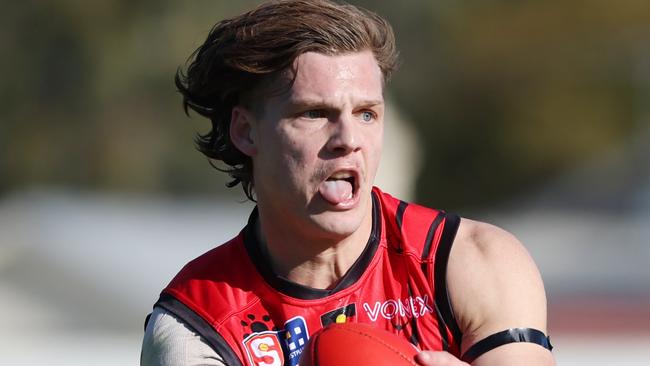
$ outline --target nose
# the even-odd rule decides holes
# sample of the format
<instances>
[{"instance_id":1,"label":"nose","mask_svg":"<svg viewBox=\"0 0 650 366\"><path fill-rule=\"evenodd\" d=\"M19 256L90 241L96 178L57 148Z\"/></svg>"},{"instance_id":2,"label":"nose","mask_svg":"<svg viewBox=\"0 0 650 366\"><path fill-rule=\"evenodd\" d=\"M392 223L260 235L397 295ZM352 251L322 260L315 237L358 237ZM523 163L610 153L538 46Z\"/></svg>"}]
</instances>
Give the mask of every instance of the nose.
<instances>
[{"instance_id":1,"label":"nose","mask_svg":"<svg viewBox=\"0 0 650 366\"><path fill-rule=\"evenodd\" d=\"M360 150L362 137L359 124L351 114L340 114L337 119L331 121L331 127L332 133L328 143L328 148L329 150L338 154L345 155Z\"/></svg>"}]
</instances>

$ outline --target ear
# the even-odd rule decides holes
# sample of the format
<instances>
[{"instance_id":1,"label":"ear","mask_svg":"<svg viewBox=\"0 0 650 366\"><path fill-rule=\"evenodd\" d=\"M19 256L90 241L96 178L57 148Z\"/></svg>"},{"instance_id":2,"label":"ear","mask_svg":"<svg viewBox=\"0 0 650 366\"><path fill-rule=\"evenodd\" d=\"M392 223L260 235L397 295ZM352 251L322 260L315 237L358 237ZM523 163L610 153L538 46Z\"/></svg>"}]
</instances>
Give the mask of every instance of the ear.
<instances>
[{"instance_id":1,"label":"ear","mask_svg":"<svg viewBox=\"0 0 650 366\"><path fill-rule=\"evenodd\" d=\"M247 156L251 157L257 153L255 133L257 127L255 124L255 119L252 113L244 107L238 106L234 106L231 113L230 130L230 138L234 146Z\"/></svg>"}]
</instances>

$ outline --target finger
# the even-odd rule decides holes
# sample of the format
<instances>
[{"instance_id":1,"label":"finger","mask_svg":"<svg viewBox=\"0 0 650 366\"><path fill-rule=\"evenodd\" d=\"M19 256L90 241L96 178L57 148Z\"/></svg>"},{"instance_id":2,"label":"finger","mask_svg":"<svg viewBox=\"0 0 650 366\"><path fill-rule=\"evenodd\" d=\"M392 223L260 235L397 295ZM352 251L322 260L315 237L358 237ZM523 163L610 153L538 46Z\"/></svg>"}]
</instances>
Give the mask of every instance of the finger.
<instances>
[{"instance_id":1,"label":"finger","mask_svg":"<svg viewBox=\"0 0 650 366\"><path fill-rule=\"evenodd\" d=\"M423 351L416 355L415 359L418 364L425 366L469 366L469 364L461 361L452 355L447 352Z\"/></svg>"}]
</instances>

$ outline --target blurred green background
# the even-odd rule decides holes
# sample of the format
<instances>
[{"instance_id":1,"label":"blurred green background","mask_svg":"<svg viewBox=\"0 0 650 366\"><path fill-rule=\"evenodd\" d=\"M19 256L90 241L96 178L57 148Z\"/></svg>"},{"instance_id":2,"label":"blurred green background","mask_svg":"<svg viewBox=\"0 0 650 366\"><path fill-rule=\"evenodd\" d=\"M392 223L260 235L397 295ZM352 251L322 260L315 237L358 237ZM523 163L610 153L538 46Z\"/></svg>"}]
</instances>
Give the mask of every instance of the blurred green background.
<instances>
[{"instance_id":1,"label":"blurred green background","mask_svg":"<svg viewBox=\"0 0 650 366\"><path fill-rule=\"evenodd\" d=\"M385 15L395 27L403 63L389 87L389 96L416 129L425 152L417 183L417 201L454 210L471 210L502 203L540 187L560 174L606 150L626 143L633 134L648 128L650 2L642 0L492 1L351 1ZM198 116L184 117L172 80L175 71L202 41L215 21L249 8L255 1L91 1L63 0L48 2L29 0L5 3L0 18L0 68L3 72L0 90L0 195L32 187L68 187L77 189L174 195L231 194L224 187L225 176L209 168L205 159L191 147L194 133L208 129L208 122Z\"/></svg>"},{"instance_id":2,"label":"blurred green background","mask_svg":"<svg viewBox=\"0 0 650 366\"><path fill-rule=\"evenodd\" d=\"M650 0L592 1L499 0L375 1L351 1L388 17L396 32L402 63L386 93L396 115L386 122L406 121L419 141L392 140L383 152L394 168L412 164L416 173L415 201L494 223L518 235L536 260L545 281L549 302L549 327L559 365L644 365L650 356L650 166ZM0 334L0 364L25 365L43 364L44 354L49 365L137 365L144 317L167 282L189 260L235 235L244 224L252 204L244 204L240 188L226 189L227 176L211 168L205 158L193 148L194 134L208 130L208 121L196 115L186 118L173 85L174 73L200 45L215 22L250 8L258 1L80 0L4 2L0 14L0 322L7 331ZM421 149L419 158L401 158L388 148L408 153L413 144ZM412 183L407 174L395 173L398 182Z\"/></svg>"}]
</instances>

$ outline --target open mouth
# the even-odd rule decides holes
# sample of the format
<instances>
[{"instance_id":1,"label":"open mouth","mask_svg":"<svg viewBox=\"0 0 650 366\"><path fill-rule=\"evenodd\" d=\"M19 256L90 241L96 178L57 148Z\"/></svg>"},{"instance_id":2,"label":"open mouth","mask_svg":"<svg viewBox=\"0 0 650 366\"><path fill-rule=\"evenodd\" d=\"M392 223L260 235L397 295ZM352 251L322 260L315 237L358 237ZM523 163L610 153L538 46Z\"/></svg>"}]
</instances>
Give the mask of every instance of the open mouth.
<instances>
[{"instance_id":1,"label":"open mouth","mask_svg":"<svg viewBox=\"0 0 650 366\"><path fill-rule=\"evenodd\" d=\"M341 171L333 174L319 185L319 191L325 200L334 205L344 205L354 200L359 188L359 180L357 174L352 171Z\"/></svg>"}]
</instances>

